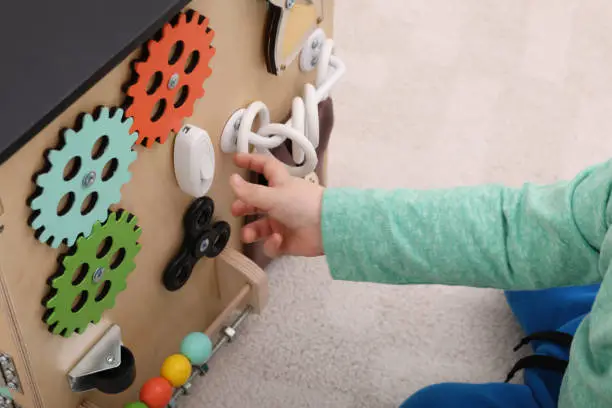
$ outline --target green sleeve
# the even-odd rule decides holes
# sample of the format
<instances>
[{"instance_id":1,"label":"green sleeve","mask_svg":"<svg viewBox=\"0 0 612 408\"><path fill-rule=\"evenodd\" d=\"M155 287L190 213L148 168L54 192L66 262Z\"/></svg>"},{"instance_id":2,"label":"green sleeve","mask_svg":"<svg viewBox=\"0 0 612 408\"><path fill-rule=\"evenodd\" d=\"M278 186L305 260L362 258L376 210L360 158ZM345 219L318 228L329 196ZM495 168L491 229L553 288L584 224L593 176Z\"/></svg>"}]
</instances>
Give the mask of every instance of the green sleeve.
<instances>
[{"instance_id":1,"label":"green sleeve","mask_svg":"<svg viewBox=\"0 0 612 408\"><path fill-rule=\"evenodd\" d=\"M322 231L324 247L331 273L335 279L396 284L439 284L508 289L534 289L596 283L603 279L598 267L600 248L609 223L608 204L612 183L612 164L608 162L583 171L575 179L543 186L528 184L519 189L493 185L424 191L407 189L391 190L361 190L346 188L328 188L324 194L322 209Z\"/></svg>"},{"instance_id":2,"label":"green sleeve","mask_svg":"<svg viewBox=\"0 0 612 408\"><path fill-rule=\"evenodd\" d=\"M612 249L612 238L609 233L602 251L602 265L608 265L608 269L591 312L584 318L574 336L571 349L569 362L560 392L558 408L608 408L612 406L612 369L612 318L612 273L608 271L612 269L609 264L610 253Z\"/></svg>"}]
</instances>

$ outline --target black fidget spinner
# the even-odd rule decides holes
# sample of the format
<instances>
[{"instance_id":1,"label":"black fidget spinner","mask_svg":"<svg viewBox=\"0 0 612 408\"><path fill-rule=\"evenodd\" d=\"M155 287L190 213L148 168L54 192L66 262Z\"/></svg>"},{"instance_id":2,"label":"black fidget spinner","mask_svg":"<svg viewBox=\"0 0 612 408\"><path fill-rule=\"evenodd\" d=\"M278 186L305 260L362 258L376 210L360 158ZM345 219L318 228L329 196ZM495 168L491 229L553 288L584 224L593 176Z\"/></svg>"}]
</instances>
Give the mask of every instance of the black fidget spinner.
<instances>
[{"instance_id":1,"label":"black fidget spinner","mask_svg":"<svg viewBox=\"0 0 612 408\"><path fill-rule=\"evenodd\" d=\"M164 272L162 281L166 289L173 292L184 286L190 277L196 263L203 257L213 258L219 255L225 248L230 238L230 225L224 221L212 222L214 210L214 201L208 197L202 197L195 200L189 207L184 216L184 223L185 235L178 255L169 263Z\"/></svg>"}]
</instances>

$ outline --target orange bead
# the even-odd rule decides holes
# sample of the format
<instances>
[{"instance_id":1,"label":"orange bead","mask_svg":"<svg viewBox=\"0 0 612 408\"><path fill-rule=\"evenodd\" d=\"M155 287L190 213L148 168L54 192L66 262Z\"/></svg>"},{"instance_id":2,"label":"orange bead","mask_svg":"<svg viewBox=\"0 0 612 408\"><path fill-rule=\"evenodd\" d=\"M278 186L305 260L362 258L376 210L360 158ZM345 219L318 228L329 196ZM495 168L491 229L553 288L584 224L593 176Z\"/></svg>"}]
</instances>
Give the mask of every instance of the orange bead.
<instances>
[{"instance_id":1,"label":"orange bead","mask_svg":"<svg viewBox=\"0 0 612 408\"><path fill-rule=\"evenodd\" d=\"M161 377L157 377L149 380L141 387L139 398L143 402L150 408L165 408L171 400L173 392L173 387L167 380Z\"/></svg>"}]
</instances>

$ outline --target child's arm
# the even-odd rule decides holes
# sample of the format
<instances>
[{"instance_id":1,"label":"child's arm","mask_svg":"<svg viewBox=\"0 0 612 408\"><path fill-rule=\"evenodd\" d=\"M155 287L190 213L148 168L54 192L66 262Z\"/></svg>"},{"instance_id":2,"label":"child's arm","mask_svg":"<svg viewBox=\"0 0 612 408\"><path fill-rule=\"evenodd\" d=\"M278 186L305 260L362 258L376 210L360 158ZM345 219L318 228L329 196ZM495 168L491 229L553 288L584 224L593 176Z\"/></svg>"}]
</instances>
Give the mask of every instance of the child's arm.
<instances>
[{"instance_id":1,"label":"child's arm","mask_svg":"<svg viewBox=\"0 0 612 408\"><path fill-rule=\"evenodd\" d=\"M282 164L269 156L237 155L236 162L238 166L263 173L270 182L270 187L254 185L234 175L230 181L237 197L231 211L236 217L255 212L265 214L265 218L243 227L242 238L247 243L262 240L268 256L284 254L307 256L326 255L334 279L400 284L417 283L432 283L508 289L532 289L600 282L603 274L598 269L599 251L610 222L609 196L612 189L612 161L589 169L569 182L560 182L547 186L526 185L518 190L494 185L425 191L403 189L391 191L344 189L325 189L289 175Z\"/></svg>"},{"instance_id":2,"label":"child's arm","mask_svg":"<svg viewBox=\"0 0 612 408\"><path fill-rule=\"evenodd\" d=\"M612 186L612 167L610 162L584 171L570 182L560 182L547 186L526 185L519 190L494 185L429 191L398 190L394 191L338 189L328 189L324 194L322 210L323 245L332 274L336 279L400 284L411 283L433 283L507 289L532 289L600 282L603 274L598 268L599 252L610 222L609 196Z\"/></svg>"}]
</instances>

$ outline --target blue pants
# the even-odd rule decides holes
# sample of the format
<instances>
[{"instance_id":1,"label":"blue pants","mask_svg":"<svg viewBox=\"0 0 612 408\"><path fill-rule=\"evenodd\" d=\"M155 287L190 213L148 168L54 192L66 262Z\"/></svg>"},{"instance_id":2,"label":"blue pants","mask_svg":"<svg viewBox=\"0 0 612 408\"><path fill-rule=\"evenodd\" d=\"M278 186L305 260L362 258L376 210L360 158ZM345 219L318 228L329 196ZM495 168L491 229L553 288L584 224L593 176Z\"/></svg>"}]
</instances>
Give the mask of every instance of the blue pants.
<instances>
[{"instance_id":1,"label":"blue pants","mask_svg":"<svg viewBox=\"0 0 612 408\"><path fill-rule=\"evenodd\" d=\"M556 408L563 375L558 372L539 369L526 369L524 375L524 384L499 383L477 384L449 383L432 385L417 392L402 404L400 408L473 408ZM526 334L545 331L559 331L573 335L582 320L591 310L599 285L559 288L537 291L518 291L506 292L506 298L513 312ZM566 360L569 359L569 349L544 341L532 343L534 354L551 356Z\"/></svg>"}]
</instances>

